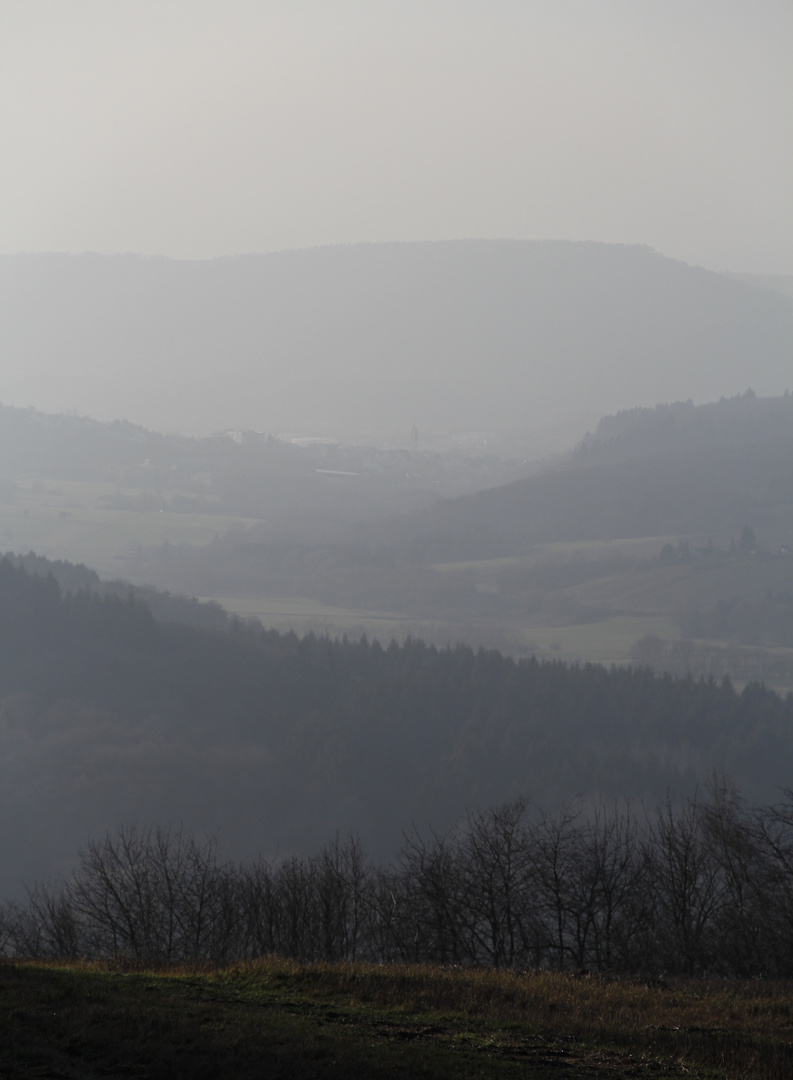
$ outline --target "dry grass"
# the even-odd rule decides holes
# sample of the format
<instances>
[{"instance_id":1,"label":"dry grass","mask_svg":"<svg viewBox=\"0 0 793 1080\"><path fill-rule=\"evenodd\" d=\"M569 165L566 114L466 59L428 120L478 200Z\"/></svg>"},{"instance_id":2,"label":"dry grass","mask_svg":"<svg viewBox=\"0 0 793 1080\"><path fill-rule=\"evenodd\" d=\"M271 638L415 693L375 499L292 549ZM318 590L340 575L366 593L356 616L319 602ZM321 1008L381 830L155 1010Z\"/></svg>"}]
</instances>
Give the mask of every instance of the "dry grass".
<instances>
[{"instance_id":1,"label":"dry grass","mask_svg":"<svg viewBox=\"0 0 793 1080\"><path fill-rule=\"evenodd\" d=\"M276 1054L280 1064L271 1075L337 1075L331 1063L345 1062L341 1075L422 1076L694 1077L788 1080L793 1073L793 983L679 980L649 984L633 980L576 977L547 972L523 973L440 969L432 966L308 965L273 958L219 969L174 968L148 971L117 963L0 966L0 1015L9 1003L10 971L18 993L44 979L66 979L72 1028L91 1029L89 1014L101 1001L105 1025L118 1024L132 1046L141 1024L149 1033L147 1077L163 1075L153 1061L173 1062L171 1041L192 1045L200 1060L219 1070L233 1049L238 1058L241 1046ZM201 1015L201 1039L182 1030ZM308 1046L312 1062L325 1061L322 1071L312 1072L304 1057ZM26 1074L5 1070L0 1055L0 1075L21 1076ZM241 1058L233 1075L249 1075Z\"/></svg>"},{"instance_id":2,"label":"dry grass","mask_svg":"<svg viewBox=\"0 0 793 1080\"><path fill-rule=\"evenodd\" d=\"M552 972L518 973L487 970L447 970L424 965L397 968L366 965L297 965L282 961L269 961L230 969L226 977L263 977L310 992L341 997L352 1003L380 1008L401 1008L409 1012L462 1014L500 1025L517 1023L537 1032L630 1047L636 1050L678 1055L700 1046L709 1065L723 1060L727 1046L740 1060L740 1068L729 1075L742 1076L757 1044L778 1043L784 1050L789 1069L779 1076L793 1076L793 982L678 979L648 983L637 980L571 976ZM752 1048L748 1056L737 1051L742 1044Z\"/></svg>"}]
</instances>

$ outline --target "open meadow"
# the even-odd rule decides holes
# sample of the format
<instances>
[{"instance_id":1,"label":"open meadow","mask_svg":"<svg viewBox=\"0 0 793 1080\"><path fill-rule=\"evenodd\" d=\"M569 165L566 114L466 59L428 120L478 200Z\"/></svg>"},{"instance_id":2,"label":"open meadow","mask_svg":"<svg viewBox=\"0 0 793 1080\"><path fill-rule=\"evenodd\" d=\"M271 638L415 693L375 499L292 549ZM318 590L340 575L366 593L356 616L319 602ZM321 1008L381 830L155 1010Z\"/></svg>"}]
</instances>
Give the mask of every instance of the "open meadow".
<instances>
[{"instance_id":1,"label":"open meadow","mask_svg":"<svg viewBox=\"0 0 793 1080\"><path fill-rule=\"evenodd\" d=\"M440 646L471 640L500 647L505 651L570 662L589 662L609 665L630 663L631 648L648 633L669 641L677 638L678 631L673 618L661 615L634 615L618 616L588 623L555 625L540 624L530 619L516 619L501 625L483 620L478 626L450 620L422 620L394 612L347 608L297 596L271 597L212 596L198 599L215 601L231 614L260 621L266 628L286 632L326 634L335 637L359 637L363 634L386 643L392 638L401 641L409 634Z\"/></svg>"},{"instance_id":2,"label":"open meadow","mask_svg":"<svg viewBox=\"0 0 793 1080\"><path fill-rule=\"evenodd\" d=\"M18 483L14 502L0 503L0 549L24 554L31 550L49 558L84 563L106 578L125 577L129 553L138 546L186 543L202 546L229 528L249 524L248 520L219 514L183 512L135 507L135 500L153 500L153 493L143 489L123 488L111 484L35 478ZM124 499L131 508L120 508L116 503ZM170 497L180 492L165 492Z\"/></svg>"},{"instance_id":3,"label":"open meadow","mask_svg":"<svg viewBox=\"0 0 793 1080\"><path fill-rule=\"evenodd\" d=\"M38 1076L86 1078L111 1075L158 1078L334 1077L577 1078L698 1078L712 1080L787 1080L793 1070L793 988L789 983L685 980L609 980L548 972L522 973L409 966L300 964L273 959L218 969L136 969L121 962L52 964L7 962L0 966L0 1074L9 1080Z\"/></svg>"}]
</instances>

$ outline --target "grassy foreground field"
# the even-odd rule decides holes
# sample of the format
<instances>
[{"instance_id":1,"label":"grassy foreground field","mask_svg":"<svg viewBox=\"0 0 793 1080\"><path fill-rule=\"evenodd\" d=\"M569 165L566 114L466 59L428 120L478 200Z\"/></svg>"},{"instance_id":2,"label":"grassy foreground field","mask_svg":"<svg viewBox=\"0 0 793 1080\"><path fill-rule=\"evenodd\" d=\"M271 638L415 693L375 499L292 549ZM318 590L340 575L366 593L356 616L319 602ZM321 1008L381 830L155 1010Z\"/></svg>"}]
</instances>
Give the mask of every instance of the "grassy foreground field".
<instances>
[{"instance_id":1,"label":"grassy foreground field","mask_svg":"<svg viewBox=\"0 0 793 1080\"><path fill-rule=\"evenodd\" d=\"M679 1077L788 1079L793 1072L793 984L678 981L657 984L578 978L550 973L524 974L356 965L299 965L288 961L269 960L214 970L133 970L118 964L3 963L0 967L0 1076L7 1080L35 1077L236 1078L491 1077L568 1078Z\"/></svg>"}]
</instances>

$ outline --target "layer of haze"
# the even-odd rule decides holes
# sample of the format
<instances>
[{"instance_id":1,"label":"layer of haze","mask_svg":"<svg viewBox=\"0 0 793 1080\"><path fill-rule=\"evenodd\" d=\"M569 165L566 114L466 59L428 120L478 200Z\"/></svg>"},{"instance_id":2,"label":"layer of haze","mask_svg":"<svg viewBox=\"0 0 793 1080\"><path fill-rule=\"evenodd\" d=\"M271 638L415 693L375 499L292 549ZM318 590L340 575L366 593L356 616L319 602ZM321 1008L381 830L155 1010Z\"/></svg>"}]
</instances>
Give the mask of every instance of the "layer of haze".
<instances>
[{"instance_id":1,"label":"layer of haze","mask_svg":"<svg viewBox=\"0 0 793 1080\"><path fill-rule=\"evenodd\" d=\"M719 270L787 274L793 273L793 63L793 7L788 0L697 0L638 3L633 0L500 0L495 3L333 0L326 3L181 0L4 0L0 9L0 143L5 149L0 191L0 251L126 251L191 258L348 242L473 237L548 238L648 244L668 255Z\"/></svg>"},{"instance_id":2,"label":"layer of haze","mask_svg":"<svg viewBox=\"0 0 793 1080\"><path fill-rule=\"evenodd\" d=\"M197 261L101 254L0 255L0 339L6 361L0 372L0 401L55 412L71 410L101 419L125 418L159 430L204 434L226 427L403 444L417 425L424 446L477 432L523 456L565 450L606 412L688 398L700 403L753 390L761 396L780 394L790 387L793 349L793 298L661 255L645 247L594 243L470 240L346 245Z\"/></svg>"}]
</instances>

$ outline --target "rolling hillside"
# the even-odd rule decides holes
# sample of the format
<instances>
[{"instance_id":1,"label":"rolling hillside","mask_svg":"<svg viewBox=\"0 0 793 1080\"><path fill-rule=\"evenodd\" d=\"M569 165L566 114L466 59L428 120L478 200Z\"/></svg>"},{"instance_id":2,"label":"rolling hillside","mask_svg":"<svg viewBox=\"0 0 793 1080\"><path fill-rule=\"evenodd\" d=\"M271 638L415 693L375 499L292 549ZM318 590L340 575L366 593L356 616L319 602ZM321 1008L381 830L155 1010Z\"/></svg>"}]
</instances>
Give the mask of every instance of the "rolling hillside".
<instances>
[{"instance_id":1,"label":"rolling hillside","mask_svg":"<svg viewBox=\"0 0 793 1080\"><path fill-rule=\"evenodd\" d=\"M736 778L750 799L773 801L777 787L790 781L792 701L754 684L738 694L729 683L658 677L648 671L521 661L462 647L438 650L413 640L401 646L284 635L234 625L226 633L155 621L147 607L136 601L87 593L62 594L56 583L0 559L0 789L4 826L0 838L0 896L21 889L21 882L66 868L83 839L127 822L187 823L198 833L222 830L230 857L307 851L335 832L357 831L375 858L390 857L411 822L444 830L468 809L523 795L549 807L577 796L611 799L628 793L657 802L671 788L686 794L720 768Z\"/></svg>"}]
</instances>

